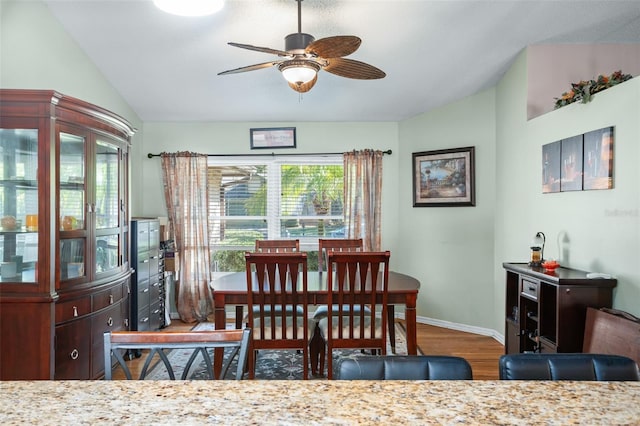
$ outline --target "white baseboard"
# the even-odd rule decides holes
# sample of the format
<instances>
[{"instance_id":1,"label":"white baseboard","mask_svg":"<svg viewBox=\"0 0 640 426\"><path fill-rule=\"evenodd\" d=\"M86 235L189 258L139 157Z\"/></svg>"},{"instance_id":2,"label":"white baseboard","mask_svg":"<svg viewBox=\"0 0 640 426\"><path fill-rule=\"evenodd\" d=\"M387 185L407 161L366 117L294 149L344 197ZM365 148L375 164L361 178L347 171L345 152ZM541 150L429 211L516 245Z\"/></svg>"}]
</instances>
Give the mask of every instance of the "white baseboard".
<instances>
[{"instance_id":1,"label":"white baseboard","mask_svg":"<svg viewBox=\"0 0 640 426\"><path fill-rule=\"evenodd\" d=\"M418 316L416 320L417 323L425 324L469 333L492 337L501 344L504 345L504 335L494 330L486 328L451 322L427 317ZM172 319L180 319L178 312L171 312L170 317ZM231 322L235 321L235 316L227 315L227 322ZM395 313L396 318L405 319L404 313Z\"/></svg>"},{"instance_id":2,"label":"white baseboard","mask_svg":"<svg viewBox=\"0 0 640 426\"><path fill-rule=\"evenodd\" d=\"M458 331L491 337L504 346L504 335L503 335L495 330L486 328L451 322L443 320L419 316L415 319L417 323L425 324ZM396 318L405 319L404 313L396 313Z\"/></svg>"}]
</instances>

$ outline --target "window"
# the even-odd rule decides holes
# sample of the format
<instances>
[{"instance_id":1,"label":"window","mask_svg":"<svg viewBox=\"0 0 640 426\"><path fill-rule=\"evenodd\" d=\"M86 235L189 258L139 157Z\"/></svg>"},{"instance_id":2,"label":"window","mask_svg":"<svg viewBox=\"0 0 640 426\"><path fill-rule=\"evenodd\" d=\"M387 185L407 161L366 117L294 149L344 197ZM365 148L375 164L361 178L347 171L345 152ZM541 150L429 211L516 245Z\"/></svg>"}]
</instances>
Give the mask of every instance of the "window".
<instances>
[{"instance_id":1,"label":"window","mask_svg":"<svg viewBox=\"0 0 640 426\"><path fill-rule=\"evenodd\" d=\"M340 238L345 236L343 209L343 168L342 157L338 156L280 157L252 159L248 157L229 159L210 158L208 174L209 190L209 231L214 271L231 271L244 270L244 251L252 250L256 239L299 239L303 251L317 251L317 238ZM309 253L309 269L315 264L317 256Z\"/></svg>"}]
</instances>

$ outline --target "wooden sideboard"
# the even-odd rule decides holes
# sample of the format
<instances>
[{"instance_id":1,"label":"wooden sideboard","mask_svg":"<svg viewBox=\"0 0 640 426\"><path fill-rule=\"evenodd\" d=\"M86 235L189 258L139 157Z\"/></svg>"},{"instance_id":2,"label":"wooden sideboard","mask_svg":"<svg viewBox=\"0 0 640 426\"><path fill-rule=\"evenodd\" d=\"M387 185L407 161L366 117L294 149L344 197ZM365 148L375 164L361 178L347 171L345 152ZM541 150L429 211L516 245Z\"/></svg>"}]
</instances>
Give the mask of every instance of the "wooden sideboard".
<instances>
[{"instance_id":1,"label":"wooden sideboard","mask_svg":"<svg viewBox=\"0 0 640 426\"><path fill-rule=\"evenodd\" d=\"M587 278L587 272L578 270L560 267L553 271L546 271L541 267L532 267L525 263L503 263L506 273L505 338L505 353L536 352L582 352L587 308L611 307L613 290L617 283L615 278Z\"/></svg>"}]
</instances>

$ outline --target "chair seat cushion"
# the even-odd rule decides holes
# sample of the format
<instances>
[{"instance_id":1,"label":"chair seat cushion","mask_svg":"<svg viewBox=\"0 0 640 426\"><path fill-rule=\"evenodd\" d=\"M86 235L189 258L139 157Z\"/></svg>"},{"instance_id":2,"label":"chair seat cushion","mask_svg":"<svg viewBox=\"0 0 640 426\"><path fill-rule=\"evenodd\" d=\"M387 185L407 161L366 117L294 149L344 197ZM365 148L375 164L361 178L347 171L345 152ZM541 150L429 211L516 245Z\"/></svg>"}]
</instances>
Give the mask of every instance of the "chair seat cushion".
<instances>
[{"instance_id":1,"label":"chair seat cushion","mask_svg":"<svg viewBox=\"0 0 640 426\"><path fill-rule=\"evenodd\" d=\"M327 317L328 309L328 305L319 305L313 315L314 320L319 320L323 318ZM351 305L343 305L341 310L343 314L348 314L351 310ZM332 314L335 316L341 311L337 305L332 305ZM353 310L356 314L361 312L360 306L353 306ZM364 311L366 314L371 312L369 307L365 306Z\"/></svg>"},{"instance_id":2,"label":"chair seat cushion","mask_svg":"<svg viewBox=\"0 0 640 426\"><path fill-rule=\"evenodd\" d=\"M342 332L342 337L339 334L339 316L332 316L332 337L335 339L340 338L349 338L350 328L350 319L343 317ZM374 330L374 336L371 335L371 321L369 317L366 317L364 324L364 339L377 338L382 338L382 323L380 319L376 319ZM328 317L325 317L318 322L318 325L322 336L326 341L326 336L328 336ZM360 327L361 325L359 319L356 319L353 327L353 338L360 338Z\"/></svg>"},{"instance_id":3,"label":"chair seat cushion","mask_svg":"<svg viewBox=\"0 0 640 426\"><path fill-rule=\"evenodd\" d=\"M254 317L253 328L253 339L272 340L272 327L275 328L275 339L281 339L285 338L289 339L293 339L293 328L297 326L297 338L302 339L304 335L304 328L305 322L302 317L297 317L295 325L292 317L286 317L284 328L281 317L276 317L273 325L270 317L257 317ZM308 321L307 325L308 329L308 339L311 339L316 325L316 321ZM260 338L260 322L264 320L264 338Z\"/></svg>"}]
</instances>

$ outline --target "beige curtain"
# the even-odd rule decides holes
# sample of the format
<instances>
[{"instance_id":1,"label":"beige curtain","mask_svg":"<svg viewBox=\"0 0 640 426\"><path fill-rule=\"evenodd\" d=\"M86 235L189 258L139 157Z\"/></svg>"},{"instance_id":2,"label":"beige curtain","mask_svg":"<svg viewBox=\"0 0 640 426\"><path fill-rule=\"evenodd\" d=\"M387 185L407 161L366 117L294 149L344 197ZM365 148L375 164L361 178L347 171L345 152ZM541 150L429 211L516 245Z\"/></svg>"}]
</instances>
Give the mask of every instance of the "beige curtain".
<instances>
[{"instance_id":1,"label":"beige curtain","mask_svg":"<svg viewBox=\"0 0 640 426\"><path fill-rule=\"evenodd\" d=\"M209 314L213 313L213 297L209 286L210 270L210 257L208 227L207 155L179 151L178 153L162 153L161 157L166 204L179 258L179 266L177 291L177 308L181 319L186 323L206 321Z\"/></svg>"},{"instance_id":2,"label":"beige curtain","mask_svg":"<svg viewBox=\"0 0 640 426\"><path fill-rule=\"evenodd\" d=\"M382 151L364 150L344 153L344 182L345 202L344 209L347 232L347 238L363 238L363 251L381 251L381 200L382 178Z\"/></svg>"}]
</instances>

